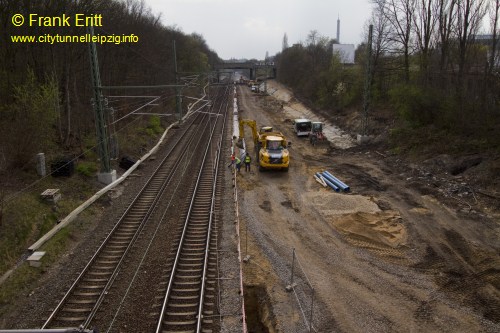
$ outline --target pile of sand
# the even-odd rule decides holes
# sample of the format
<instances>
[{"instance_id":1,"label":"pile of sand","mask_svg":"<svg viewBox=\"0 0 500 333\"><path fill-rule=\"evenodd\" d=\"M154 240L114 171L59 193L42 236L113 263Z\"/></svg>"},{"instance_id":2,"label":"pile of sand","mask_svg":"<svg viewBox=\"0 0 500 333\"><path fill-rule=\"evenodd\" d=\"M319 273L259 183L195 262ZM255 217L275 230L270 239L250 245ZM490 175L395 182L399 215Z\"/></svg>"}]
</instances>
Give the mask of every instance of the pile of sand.
<instances>
[{"instance_id":1,"label":"pile of sand","mask_svg":"<svg viewBox=\"0 0 500 333\"><path fill-rule=\"evenodd\" d=\"M311 192L309 192L304 194L304 200L311 202L318 211L326 218L330 219L334 216L362 212L374 213L380 211L378 205L369 198L361 195L349 195L341 193L337 193L329 189Z\"/></svg>"},{"instance_id":2,"label":"pile of sand","mask_svg":"<svg viewBox=\"0 0 500 333\"><path fill-rule=\"evenodd\" d=\"M398 212L394 211L381 211L374 213L359 212L352 214L341 215L335 218L330 221L333 226L342 233L355 238L364 240L375 245L385 245L393 248L397 248L407 243L407 232L404 226L401 222L401 218Z\"/></svg>"},{"instance_id":3,"label":"pile of sand","mask_svg":"<svg viewBox=\"0 0 500 333\"><path fill-rule=\"evenodd\" d=\"M363 242L372 244L376 247L387 247L396 248L406 244L408 235L405 227L402 222L399 212L392 210L381 211L377 204L367 197L359 195L349 195L327 191L319 191L305 194L305 199L311 202L317 210L325 219L332 226L341 233L353 239L362 240Z\"/></svg>"}]
</instances>

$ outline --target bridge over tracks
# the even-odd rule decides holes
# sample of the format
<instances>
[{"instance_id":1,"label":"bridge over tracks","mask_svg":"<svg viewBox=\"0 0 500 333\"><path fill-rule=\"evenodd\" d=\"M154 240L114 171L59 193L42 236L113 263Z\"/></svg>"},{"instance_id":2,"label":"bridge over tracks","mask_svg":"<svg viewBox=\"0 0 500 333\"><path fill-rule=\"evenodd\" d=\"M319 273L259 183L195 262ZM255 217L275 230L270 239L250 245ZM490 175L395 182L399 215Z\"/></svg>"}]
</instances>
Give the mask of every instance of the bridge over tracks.
<instances>
[{"instance_id":1,"label":"bridge over tracks","mask_svg":"<svg viewBox=\"0 0 500 333\"><path fill-rule=\"evenodd\" d=\"M274 62L259 62L247 61L243 62L233 61L224 61L214 66L218 73L228 70L232 70L233 71L238 70L242 70L249 71L249 79L254 81L257 77L257 71L260 70L266 73L266 77L271 78L276 78L276 74L277 70Z\"/></svg>"}]
</instances>

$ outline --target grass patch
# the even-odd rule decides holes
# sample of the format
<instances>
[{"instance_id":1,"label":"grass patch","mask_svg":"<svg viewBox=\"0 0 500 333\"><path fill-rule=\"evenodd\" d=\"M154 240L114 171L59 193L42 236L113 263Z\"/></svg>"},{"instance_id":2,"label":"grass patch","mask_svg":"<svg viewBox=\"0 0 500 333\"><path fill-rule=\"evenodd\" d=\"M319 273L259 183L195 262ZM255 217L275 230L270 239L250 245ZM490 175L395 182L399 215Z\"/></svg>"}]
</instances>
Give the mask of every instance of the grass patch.
<instances>
[{"instance_id":1,"label":"grass patch","mask_svg":"<svg viewBox=\"0 0 500 333\"><path fill-rule=\"evenodd\" d=\"M6 271L15 263L31 244L35 240L49 230L54 225L57 220L57 215L51 208L51 206L44 203L35 195L29 194L18 197L13 203L6 206L3 213L3 223L0 230L0 275Z\"/></svg>"},{"instance_id":2,"label":"grass patch","mask_svg":"<svg viewBox=\"0 0 500 333\"><path fill-rule=\"evenodd\" d=\"M67 177L56 178L48 177L30 191L22 194L6 204L3 211L2 222L0 226L0 275L4 273L11 268L34 242L56 225L57 221L63 218L89 197L97 190L91 181L78 175ZM60 188L61 200L56 204L42 201L39 194L48 188Z\"/></svg>"},{"instance_id":3,"label":"grass patch","mask_svg":"<svg viewBox=\"0 0 500 333\"><path fill-rule=\"evenodd\" d=\"M96 216L97 209L93 206L81 213L79 219L84 221L80 223L75 222L61 229L38 250L45 251L46 255L41 260L42 263L40 267L31 267L28 262L22 262L2 285L0 285L0 317L12 310L13 303L14 305L17 299L28 296L35 288L34 285L49 268L61 258L61 256L68 252L68 249L77 236L76 236L81 228L85 229L88 225L86 221Z\"/></svg>"},{"instance_id":4,"label":"grass patch","mask_svg":"<svg viewBox=\"0 0 500 333\"><path fill-rule=\"evenodd\" d=\"M87 177L91 177L91 176L95 175L98 169L97 164L94 162L79 162L76 168L76 171L80 174Z\"/></svg>"},{"instance_id":5,"label":"grass patch","mask_svg":"<svg viewBox=\"0 0 500 333\"><path fill-rule=\"evenodd\" d=\"M17 299L28 294L29 286L32 282L36 280L41 274L41 268L30 267L28 263L23 263L0 287L0 318L4 315L15 302Z\"/></svg>"},{"instance_id":6,"label":"grass patch","mask_svg":"<svg viewBox=\"0 0 500 333\"><path fill-rule=\"evenodd\" d=\"M11 305L15 303L20 297L28 295L33 289L32 285L45 273L47 267L48 267L52 264L66 251L70 234L70 228L67 227L62 229L39 250L46 251L46 255L41 259L42 265L39 267L31 267L28 262L22 263L0 287L0 317L10 310Z\"/></svg>"}]
</instances>

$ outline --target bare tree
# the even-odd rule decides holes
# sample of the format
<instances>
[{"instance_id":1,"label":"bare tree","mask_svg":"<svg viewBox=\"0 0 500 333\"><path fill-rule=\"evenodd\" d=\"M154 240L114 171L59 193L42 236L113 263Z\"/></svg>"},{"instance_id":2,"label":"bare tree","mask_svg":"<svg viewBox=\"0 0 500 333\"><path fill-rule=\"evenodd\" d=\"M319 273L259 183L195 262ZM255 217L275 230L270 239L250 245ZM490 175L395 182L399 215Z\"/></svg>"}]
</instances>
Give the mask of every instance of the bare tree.
<instances>
[{"instance_id":1,"label":"bare tree","mask_svg":"<svg viewBox=\"0 0 500 333\"><path fill-rule=\"evenodd\" d=\"M410 78L409 70L410 66L411 44L413 17L415 10L415 4L417 0L377 0L376 3L384 6L383 12L391 26L393 33L390 39L397 45L394 50L398 53L402 53L403 57L404 75L405 82L409 82Z\"/></svg>"},{"instance_id":2,"label":"bare tree","mask_svg":"<svg viewBox=\"0 0 500 333\"><path fill-rule=\"evenodd\" d=\"M390 23L385 12L385 0L375 0L371 2L376 5L375 6L370 20L370 24L373 25L373 62L374 68L376 68L380 58L383 54L387 53L389 49L390 40L390 36L389 27ZM364 30L368 31L368 27Z\"/></svg>"},{"instance_id":3,"label":"bare tree","mask_svg":"<svg viewBox=\"0 0 500 333\"><path fill-rule=\"evenodd\" d=\"M491 54L490 52L488 72L490 76L491 75L496 64L498 60L497 57L497 45L499 41L499 36L500 29L499 25L500 17L499 19L500 11L500 0L491 0L489 14L491 23L492 41Z\"/></svg>"},{"instance_id":4,"label":"bare tree","mask_svg":"<svg viewBox=\"0 0 500 333\"><path fill-rule=\"evenodd\" d=\"M414 26L416 37L416 43L419 50L420 60L420 66L426 79L428 78L428 71L430 55L432 48L432 44L436 23L438 19L437 14L438 4L438 0L418 0L416 3L416 9L414 17Z\"/></svg>"},{"instance_id":5,"label":"bare tree","mask_svg":"<svg viewBox=\"0 0 500 333\"><path fill-rule=\"evenodd\" d=\"M438 31L439 29L438 43L440 46L440 67L441 71L447 70L449 56L450 40L453 26L456 21L455 15L457 6L457 0L438 0Z\"/></svg>"},{"instance_id":6,"label":"bare tree","mask_svg":"<svg viewBox=\"0 0 500 333\"><path fill-rule=\"evenodd\" d=\"M319 37L319 32L316 30L311 30L308 35L307 37L307 41L306 41L308 46L316 46L317 43L320 36Z\"/></svg>"},{"instance_id":7,"label":"bare tree","mask_svg":"<svg viewBox=\"0 0 500 333\"><path fill-rule=\"evenodd\" d=\"M464 77L466 73L467 60L471 46L474 43L475 37L480 27L482 21L486 13L486 0L464 0L458 2L457 9L457 23L458 55L458 88L461 92L463 88Z\"/></svg>"}]
</instances>

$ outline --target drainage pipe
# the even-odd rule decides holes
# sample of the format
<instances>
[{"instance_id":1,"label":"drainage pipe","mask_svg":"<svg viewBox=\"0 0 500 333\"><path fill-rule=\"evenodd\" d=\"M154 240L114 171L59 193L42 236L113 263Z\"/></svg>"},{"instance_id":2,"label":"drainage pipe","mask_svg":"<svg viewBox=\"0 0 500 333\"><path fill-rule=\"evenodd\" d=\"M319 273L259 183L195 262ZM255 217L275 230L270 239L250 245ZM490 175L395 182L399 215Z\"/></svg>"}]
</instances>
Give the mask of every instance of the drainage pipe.
<instances>
[{"instance_id":1,"label":"drainage pipe","mask_svg":"<svg viewBox=\"0 0 500 333\"><path fill-rule=\"evenodd\" d=\"M328 176L328 178L340 187L344 192L348 192L350 189L350 187L331 174L330 172L326 171L324 171L323 174L324 175Z\"/></svg>"},{"instance_id":2,"label":"drainage pipe","mask_svg":"<svg viewBox=\"0 0 500 333\"><path fill-rule=\"evenodd\" d=\"M332 188L335 192L339 192L340 190L339 186L332 181L323 174L319 173L318 173L320 178L321 177L324 180L326 184Z\"/></svg>"},{"instance_id":3,"label":"drainage pipe","mask_svg":"<svg viewBox=\"0 0 500 333\"><path fill-rule=\"evenodd\" d=\"M324 172L323 172L321 173L320 173L322 177L328 180L333 183L338 187L341 189L343 188L336 182L334 178Z\"/></svg>"}]
</instances>

